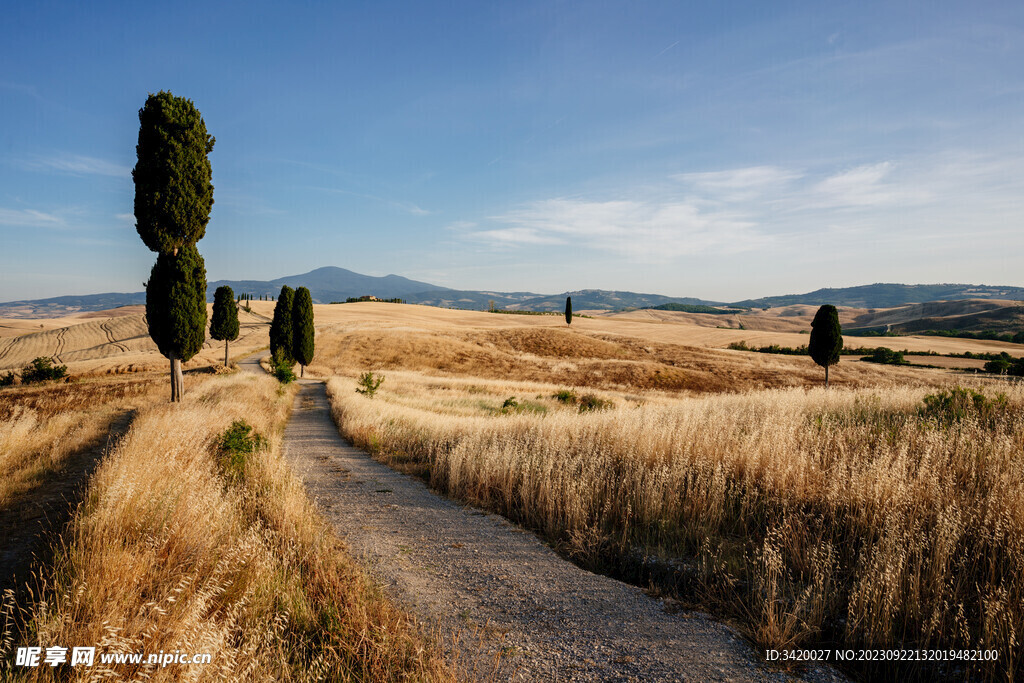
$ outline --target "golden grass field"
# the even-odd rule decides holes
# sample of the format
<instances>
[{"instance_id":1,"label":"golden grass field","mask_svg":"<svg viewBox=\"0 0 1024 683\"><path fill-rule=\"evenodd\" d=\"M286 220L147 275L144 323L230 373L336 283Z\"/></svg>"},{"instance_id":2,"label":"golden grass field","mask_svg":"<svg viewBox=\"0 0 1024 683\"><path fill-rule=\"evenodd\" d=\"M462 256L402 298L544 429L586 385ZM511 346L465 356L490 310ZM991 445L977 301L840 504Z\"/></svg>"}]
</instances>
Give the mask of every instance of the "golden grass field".
<instances>
[{"instance_id":1,"label":"golden grass field","mask_svg":"<svg viewBox=\"0 0 1024 683\"><path fill-rule=\"evenodd\" d=\"M734 622L761 646L816 645L998 648L1001 659L969 670L984 679L1011 680L1022 673L1017 649L1024 612L1024 388L940 369L881 366L844 359L831 371L832 389L820 389L824 373L807 357L769 355L723 349L731 342L799 346L808 339L797 331L721 329L681 318L640 312L575 319L569 329L558 316L519 316L381 303L316 305L317 353L306 375L326 378L342 432L386 462L426 477L448 495L498 511L540 532L583 565L655 585ZM276 450L291 394L276 390L272 379L192 374L182 407L155 405L142 409L128 436L102 464L48 580L47 604L29 608L34 637L95 640L129 649L184 641L219 649L229 677L286 678L303 667L322 666L334 676L446 679L452 675L409 618L388 605L339 551ZM149 340L140 313L128 313L0 339L0 368L19 368L36 356L55 354L79 377L126 374L95 382L139 381L141 394L166 391L166 363ZM11 486L46 474L35 460L59 459L60 441L34 410L46 410L88 439L122 398L111 388L79 411L72 397L85 382L0 390L11 399L0 440L32 444L11 457ZM242 415L270 440L233 484L218 473L213 438ZM1019 356L1017 344L935 337L847 339L847 344L950 352L1007 350ZM252 302L232 357L265 347L274 302ZM946 408L926 408L925 397L966 381L988 398ZM375 399L355 394L356 377L368 369L388 377ZM553 397L560 390L607 401L611 408L587 412ZM212 340L187 368L219 365L224 347ZM900 675L957 678L956 670L939 668L908 669ZM344 625L324 655L323 628L339 618ZM893 668L867 668L868 678ZM388 638L372 624L387 622Z\"/></svg>"}]
</instances>

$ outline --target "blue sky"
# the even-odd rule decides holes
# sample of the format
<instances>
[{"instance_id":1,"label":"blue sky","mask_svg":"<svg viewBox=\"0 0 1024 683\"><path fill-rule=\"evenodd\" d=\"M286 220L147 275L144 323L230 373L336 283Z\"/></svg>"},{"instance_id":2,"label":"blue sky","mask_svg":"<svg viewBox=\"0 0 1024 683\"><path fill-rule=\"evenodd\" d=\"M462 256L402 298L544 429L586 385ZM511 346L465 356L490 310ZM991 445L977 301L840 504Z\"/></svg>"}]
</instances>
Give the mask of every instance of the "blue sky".
<instances>
[{"instance_id":1,"label":"blue sky","mask_svg":"<svg viewBox=\"0 0 1024 683\"><path fill-rule=\"evenodd\" d=\"M451 287L551 293L587 288L620 289L727 300L877 282L1024 283L1024 3L946 2L632 2L17 3L5 8L0 39L0 300L140 289L155 258L136 235L132 214L137 113L148 93L166 89L195 101L217 143L211 155L216 203L201 249L210 279L269 279L332 264L375 276L394 273Z\"/></svg>"}]
</instances>

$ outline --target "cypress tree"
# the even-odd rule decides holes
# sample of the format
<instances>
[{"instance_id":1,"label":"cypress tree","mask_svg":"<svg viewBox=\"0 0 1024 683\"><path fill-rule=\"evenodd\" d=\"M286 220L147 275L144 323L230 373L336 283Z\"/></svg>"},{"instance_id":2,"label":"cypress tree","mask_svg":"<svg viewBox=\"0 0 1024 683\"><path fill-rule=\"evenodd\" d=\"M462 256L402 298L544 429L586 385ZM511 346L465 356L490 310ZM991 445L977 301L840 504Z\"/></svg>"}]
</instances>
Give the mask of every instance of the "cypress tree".
<instances>
[{"instance_id":1,"label":"cypress tree","mask_svg":"<svg viewBox=\"0 0 1024 683\"><path fill-rule=\"evenodd\" d=\"M227 367L229 362L229 341L237 340L239 332L238 309L232 288L225 285L218 288L215 293L210 333L211 338L225 341L225 355L224 366Z\"/></svg>"},{"instance_id":2,"label":"cypress tree","mask_svg":"<svg viewBox=\"0 0 1024 683\"><path fill-rule=\"evenodd\" d=\"M134 211L137 232L148 248L159 253L147 286L147 317L150 334L171 365L172 402L181 400L183 389L181 362L194 357L204 341L206 317L206 292L205 265L194 244L204 236L213 202L212 169L207 155L212 151L215 141L208 133L201 115L190 100L162 91L156 95L150 94L139 114L140 127L137 148L137 163L132 172L135 189Z\"/></svg>"},{"instance_id":3,"label":"cypress tree","mask_svg":"<svg viewBox=\"0 0 1024 683\"><path fill-rule=\"evenodd\" d=\"M314 341L314 320L311 295L307 287L299 287L295 292L292 313L293 332L292 341L292 355L300 365L300 377L304 376L304 367L313 360L315 346Z\"/></svg>"},{"instance_id":4,"label":"cypress tree","mask_svg":"<svg viewBox=\"0 0 1024 683\"><path fill-rule=\"evenodd\" d=\"M571 326L572 318L572 310L571 297L567 297L565 307L565 318L567 325Z\"/></svg>"},{"instance_id":5,"label":"cypress tree","mask_svg":"<svg viewBox=\"0 0 1024 683\"><path fill-rule=\"evenodd\" d=\"M825 367L825 386L828 387L829 377L829 367L839 362L843 343L837 309L832 305L823 305L818 310L811 324L811 332L808 347L808 351L814 361L820 366Z\"/></svg>"},{"instance_id":6,"label":"cypress tree","mask_svg":"<svg viewBox=\"0 0 1024 683\"><path fill-rule=\"evenodd\" d=\"M294 361L292 354L292 337L293 331L292 314L294 291L286 285L282 288L276 304L270 330L270 346L271 352L275 359L279 358L286 361Z\"/></svg>"},{"instance_id":7,"label":"cypress tree","mask_svg":"<svg viewBox=\"0 0 1024 683\"><path fill-rule=\"evenodd\" d=\"M177 254L169 253L159 253L146 286L146 314L149 332L161 353L171 361L172 402L181 400L183 389L181 362L190 360L200 350L205 339L206 311L206 275L204 261L194 245L189 245L179 249Z\"/></svg>"}]
</instances>

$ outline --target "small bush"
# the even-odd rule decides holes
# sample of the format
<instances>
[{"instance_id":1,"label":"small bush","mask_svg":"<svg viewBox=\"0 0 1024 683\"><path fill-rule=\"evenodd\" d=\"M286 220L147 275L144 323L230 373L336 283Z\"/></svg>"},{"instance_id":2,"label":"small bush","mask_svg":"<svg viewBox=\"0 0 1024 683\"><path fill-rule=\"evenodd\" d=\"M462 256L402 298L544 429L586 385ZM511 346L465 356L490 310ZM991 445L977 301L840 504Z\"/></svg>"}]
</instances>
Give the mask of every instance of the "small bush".
<instances>
[{"instance_id":1,"label":"small bush","mask_svg":"<svg viewBox=\"0 0 1024 683\"><path fill-rule=\"evenodd\" d=\"M943 390L936 394L930 394L923 397L924 405L919 411L924 418L930 418L943 425L949 425L970 418L974 418L980 421L993 421L1003 414L1007 406L1007 396L1001 393L994 398L987 397L981 392L972 389L957 386L947 390Z\"/></svg>"},{"instance_id":2,"label":"small bush","mask_svg":"<svg viewBox=\"0 0 1024 683\"><path fill-rule=\"evenodd\" d=\"M37 357L27 366L23 369L21 374L22 382L26 384L64 378L67 376L67 366L62 365L58 366L53 364L52 358L44 357Z\"/></svg>"},{"instance_id":3,"label":"small bush","mask_svg":"<svg viewBox=\"0 0 1024 683\"><path fill-rule=\"evenodd\" d=\"M592 394L587 394L580 398L578 409L580 413L601 410L613 409L614 405L610 400L603 399Z\"/></svg>"},{"instance_id":4,"label":"small bush","mask_svg":"<svg viewBox=\"0 0 1024 683\"><path fill-rule=\"evenodd\" d=\"M245 464L248 456L257 451L266 447L266 439L257 433L253 432L253 427L243 420L237 420L232 423L231 427L222 434L218 440L218 446L219 454L218 463L225 477L234 482L240 480L244 472Z\"/></svg>"},{"instance_id":5,"label":"small bush","mask_svg":"<svg viewBox=\"0 0 1024 683\"><path fill-rule=\"evenodd\" d=\"M0 376L0 387L7 386L12 386L15 381L15 376L13 372L8 372L5 374Z\"/></svg>"},{"instance_id":6,"label":"small bush","mask_svg":"<svg viewBox=\"0 0 1024 683\"><path fill-rule=\"evenodd\" d=\"M909 365L909 362L904 360L904 351L897 351L884 347L877 347L872 351L871 355L861 359L864 361L881 364L898 365Z\"/></svg>"},{"instance_id":7,"label":"small bush","mask_svg":"<svg viewBox=\"0 0 1024 683\"><path fill-rule=\"evenodd\" d=\"M356 388L356 392L365 395L369 398L373 398L376 392L385 379L383 375L375 376L372 371L367 371L361 375L358 382L360 386Z\"/></svg>"},{"instance_id":8,"label":"small bush","mask_svg":"<svg viewBox=\"0 0 1024 683\"><path fill-rule=\"evenodd\" d=\"M501 409L501 413L517 412L519 408L519 403L514 396L506 399L503 403Z\"/></svg>"},{"instance_id":9,"label":"small bush","mask_svg":"<svg viewBox=\"0 0 1024 683\"><path fill-rule=\"evenodd\" d=\"M283 384L287 384L297 379L292 369L292 363L288 360L276 354L272 359L271 363L273 370L273 375Z\"/></svg>"},{"instance_id":10,"label":"small bush","mask_svg":"<svg viewBox=\"0 0 1024 683\"><path fill-rule=\"evenodd\" d=\"M564 389L556 392L553 397L561 403L573 405L577 403L578 399L577 393L574 390Z\"/></svg>"}]
</instances>

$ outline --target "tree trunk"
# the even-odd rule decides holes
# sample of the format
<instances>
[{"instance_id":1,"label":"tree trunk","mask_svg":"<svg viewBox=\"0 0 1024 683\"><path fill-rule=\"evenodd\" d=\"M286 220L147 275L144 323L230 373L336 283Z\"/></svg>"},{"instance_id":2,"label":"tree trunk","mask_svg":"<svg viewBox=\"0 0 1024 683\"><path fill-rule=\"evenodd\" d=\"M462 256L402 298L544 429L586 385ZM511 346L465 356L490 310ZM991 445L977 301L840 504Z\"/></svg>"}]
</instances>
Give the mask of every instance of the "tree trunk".
<instances>
[{"instance_id":1,"label":"tree trunk","mask_svg":"<svg viewBox=\"0 0 1024 683\"><path fill-rule=\"evenodd\" d=\"M228 346L229 343L227 339L225 339L225 354L224 367L227 368L229 363Z\"/></svg>"},{"instance_id":2,"label":"tree trunk","mask_svg":"<svg viewBox=\"0 0 1024 683\"><path fill-rule=\"evenodd\" d=\"M177 394L177 388L174 365L175 361L173 354L169 359L170 363L171 396L171 402L177 402L178 399Z\"/></svg>"},{"instance_id":3,"label":"tree trunk","mask_svg":"<svg viewBox=\"0 0 1024 683\"><path fill-rule=\"evenodd\" d=\"M829 367L827 364L825 367L825 388L828 388L829 384Z\"/></svg>"},{"instance_id":4,"label":"tree trunk","mask_svg":"<svg viewBox=\"0 0 1024 683\"><path fill-rule=\"evenodd\" d=\"M301 365L300 363L300 377L301 379L304 375L304 365Z\"/></svg>"},{"instance_id":5,"label":"tree trunk","mask_svg":"<svg viewBox=\"0 0 1024 683\"><path fill-rule=\"evenodd\" d=\"M177 402L181 402L183 395L183 379L181 359L172 356L172 380L173 386L172 397L173 395L172 401Z\"/></svg>"}]
</instances>

